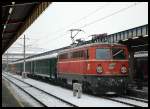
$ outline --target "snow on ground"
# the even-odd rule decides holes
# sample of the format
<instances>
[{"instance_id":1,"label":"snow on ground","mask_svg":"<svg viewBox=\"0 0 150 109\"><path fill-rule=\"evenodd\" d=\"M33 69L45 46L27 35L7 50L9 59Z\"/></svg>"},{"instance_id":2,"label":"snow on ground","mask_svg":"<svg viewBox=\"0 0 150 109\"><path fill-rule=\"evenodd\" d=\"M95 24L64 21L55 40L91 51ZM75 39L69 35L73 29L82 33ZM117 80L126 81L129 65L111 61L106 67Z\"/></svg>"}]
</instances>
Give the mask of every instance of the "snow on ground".
<instances>
[{"instance_id":1,"label":"snow on ground","mask_svg":"<svg viewBox=\"0 0 150 109\"><path fill-rule=\"evenodd\" d=\"M23 86L25 85L21 85L25 83L20 84L21 82L9 76L5 76L21 87L25 89L24 90L31 94L33 96L37 99L39 100L47 106L50 107L60 107L60 106L64 107L68 107L68 104L62 102L58 100L57 99L50 96L49 95L42 92L32 87L28 86L30 85Z\"/></svg>"},{"instance_id":2,"label":"snow on ground","mask_svg":"<svg viewBox=\"0 0 150 109\"><path fill-rule=\"evenodd\" d=\"M71 103L76 105L80 107L130 107L124 104L120 103L118 103L113 101L107 100L102 98L89 95L85 94L82 94L81 98L79 100L78 98L73 96L73 91L66 89L65 89L61 87L52 85L42 82L28 78L26 79L22 79L21 76L17 75L12 75L14 74L6 73L9 74L28 83L47 92L57 96L58 97L59 97L67 101L71 102Z\"/></svg>"},{"instance_id":3,"label":"snow on ground","mask_svg":"<svg viewBox=\"0 0 150 109\"><path fill-rule=\"evenodd\" d=\"M21 90L13 84L9 82L9 81L5 79L5 82L9 83L7 84L8 88L13 94L17 100L21 103L23 107L42 107L42 105L40 104L32 98L27 94Z\"/></svg>"}]
</instances>

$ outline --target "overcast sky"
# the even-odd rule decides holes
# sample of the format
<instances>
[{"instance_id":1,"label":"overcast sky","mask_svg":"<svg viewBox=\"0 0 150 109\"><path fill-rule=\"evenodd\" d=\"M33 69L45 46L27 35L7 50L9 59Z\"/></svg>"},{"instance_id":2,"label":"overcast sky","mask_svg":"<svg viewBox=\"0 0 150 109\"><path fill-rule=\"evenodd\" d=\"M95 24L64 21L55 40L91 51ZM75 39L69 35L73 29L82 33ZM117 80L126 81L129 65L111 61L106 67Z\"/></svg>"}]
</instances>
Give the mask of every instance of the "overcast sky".
<instances>
[{"instance_id":1,"label":"overcast sky","mask_svg":"<svg viewBox=\"0 0 150 109\"><path fill-rule=\"evenodd\" d=\"M71 41L69 29L81 29L85 32L81 32L77 35L76 39L81 38L83 38L87 40L89 35L96 34L100 34L105 33L109 34L121 31L146 24L148 24L148 3L146 2L134 3L136 2L53 2L36 20L19 38L22 38L24 34L25 35L29 38L26 42L28 46L27 48L27 52L31 52L33 53L38 52L42 52L59 48L66 46L68 46L73 41ZM19 39L7 50L10 52L21 52L24 51L20 48L23 43L23 39ZM40 48L35 51L34 48ZM19 47L18 49L15 47Z\"/></svg>"}]
</instances>

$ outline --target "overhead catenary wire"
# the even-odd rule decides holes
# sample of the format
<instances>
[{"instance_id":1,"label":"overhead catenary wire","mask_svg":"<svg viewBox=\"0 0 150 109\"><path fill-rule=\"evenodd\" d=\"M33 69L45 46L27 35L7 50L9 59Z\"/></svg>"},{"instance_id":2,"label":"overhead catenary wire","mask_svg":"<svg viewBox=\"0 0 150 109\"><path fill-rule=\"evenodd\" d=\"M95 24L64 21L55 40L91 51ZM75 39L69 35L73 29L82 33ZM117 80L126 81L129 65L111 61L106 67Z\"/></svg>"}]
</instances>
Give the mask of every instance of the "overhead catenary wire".
<instances>
[{"instance_id":1,"label":"overhead catenary wire","mask_svg":"<svg viewBox=\"0 0 150 109\"><path fill-rule=\"evenodd\" d=\"M93 11L84 16L79 19L64 27L59 29L54 32L53 32L50 34L48 35L52 35L59 32L66 31L67 28L73 25L78 23L92 15L101 10L104 9L104 8L109 6L110 4L111 3L106 3L106 4L102 6L97 8ZM46 34L45 36L47 36ZM39 41L40 41L40 40L39 39Z\"/></svg>"},{"instance_id":2,"label":"overhead catenary wire","mask_svg":"<svg viewBox=\"0 0 150 109\"><path fill-rule=\"evenodd\" d=\"M40 48L34 45L34 47L32 43L30 44L25 45L25 46L27 50L27 51L31 51L35 52L40 51L44 51L47 49L41 48ZM8 50L10 51L15 51L22 50L22 48L24 45L25 44L15 43L15 46L10 46L12 47ZM25 39L30 40L32 39L33 41L33 38L26 37ZM24 38L20 38L17 40L24 40ZM37 40L36 38L35 40ZM13 49L14 50L12 50L12 49Z\"/></svg>"},{"instance_id":3,"label":"overhead catenary wire","mask_svg":"<svg viewBox=\"0 0 150 109\"><path fill-rule=\"evenodd\" d=\"M111 3L106 3L106 4L102 6L91 12L79 19L71 24L70 25L70 26L76 23L78 23L83 20L94 14L99 11L105 8L106 6L107 8L110 4Z\"/></svg>"},{"instance_id":4,"label":"overhead catenary wire","mask_svg":"<svg viewBox=\"0 0 150 109\"><path fill-rule=\"evenodd\" d=\"M44 43L47 43L51 41L51 40L55 41L53 40L57 40L65 37L63 36L66 36L66 33L65 33L58 35L58 36L53 38L49 40L44 41Z\"/></svg>"},{"instance_id":5,"label":"overhead catenary wire","mask_svg":"<svg viewBox=\"0 0 150 109\"><path fill-rule=\"evenodd\" d=\"M122 12L137 5L141 3L135 3L133 4L128 6L117 11L103 17L93 21L82 26L81 26L77 28L81 28L79 29L87 27L97 22L99 22L112 16ZM59 36L54 38L55 40L56 41L58 37L59 37L59 39L63 37L60 37ZM51 39L51 41L52 41L52 40Z\"/></svg>"},{"instance_id":6,"label":"overhead catenary wire","mask_svg":"<svg viewBox=\"0 0 150 109\"><path fill-rule=\"evenodd\" d=\"M137 5L137 2L135 5L135 3L131 5L121 9L117 11L105 16L101 18L98 18L98 19L88 23L78 28L84 28L89 26L97 22L99 22L112 16L122 12L132 7ZM46 42L49 42L56 41L61 38L61 39L65 37L67 35L65 34L60 34L62 35L58 35L58 37L55 37L49 40L46 40ZM82 17L83 18L86 16ZM97 8L97 10L98 10L98 9ZM95 11L96 11L96 10L95 9ZM93 10L93 12L94 12L94 11ZM72 25L72 24L71 23L71 25ZM70 26L70 25L69 24L69 26ZM65 30L65 32L66 32L66 31ZM38 42L38 41L37 40L37 42ZM45 41L44 40L44 42L45 42Z\"/></svg>"},{"instance_id":7,"label":"overhead catenary wire","mask_svg":"<svg viewBox=\"0 0 150 109\"><path fill-rule=\"evenodd\" d=\"M84 28L91 25L95 23L103 20L117 14L126 10L130 8L135 6L136 5L140 4L141 3L136 4L138 3L135 3L131 5L121 9L108 15L93 21L84 25L78 28Z\"/></svg>"}]
</instances>

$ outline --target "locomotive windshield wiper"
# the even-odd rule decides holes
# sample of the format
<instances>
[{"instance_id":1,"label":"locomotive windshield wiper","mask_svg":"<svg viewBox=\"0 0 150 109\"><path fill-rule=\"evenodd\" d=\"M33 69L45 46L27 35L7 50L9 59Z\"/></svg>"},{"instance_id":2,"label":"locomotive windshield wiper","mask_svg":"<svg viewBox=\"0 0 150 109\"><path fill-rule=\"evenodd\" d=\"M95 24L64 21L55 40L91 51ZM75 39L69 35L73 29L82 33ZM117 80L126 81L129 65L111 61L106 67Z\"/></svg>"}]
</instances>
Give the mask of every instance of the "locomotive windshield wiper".
<instances>
[{"instance_id":1,"label":"locomotive windshield wiper","mask_svg":"<svg viewBox=\"0 0 150 109\"><path fill-rule=\"evenodd\" d=\"M113 55L113 57L122 52L124 50L121 50L119 51Z\"/></svg>"}]
</instances>

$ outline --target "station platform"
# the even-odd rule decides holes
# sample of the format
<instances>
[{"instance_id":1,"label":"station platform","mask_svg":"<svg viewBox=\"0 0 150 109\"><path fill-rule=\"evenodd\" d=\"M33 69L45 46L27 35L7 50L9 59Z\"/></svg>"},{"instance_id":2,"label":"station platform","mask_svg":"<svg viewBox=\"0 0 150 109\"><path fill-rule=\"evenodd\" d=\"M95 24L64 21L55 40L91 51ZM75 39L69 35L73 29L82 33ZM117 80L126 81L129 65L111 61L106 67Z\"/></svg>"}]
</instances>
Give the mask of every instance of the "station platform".
<instances>
[{"instance_id":1,"label":"station platform","mask_svg":"<svg viewBox=\"0 0 150 109\"><path fill-rule=\"evenodd\" d=\"M16 99L7 87L3 79L2 80L2 107L23 107L21 105Z\"/></svg>"}]
</instances>

